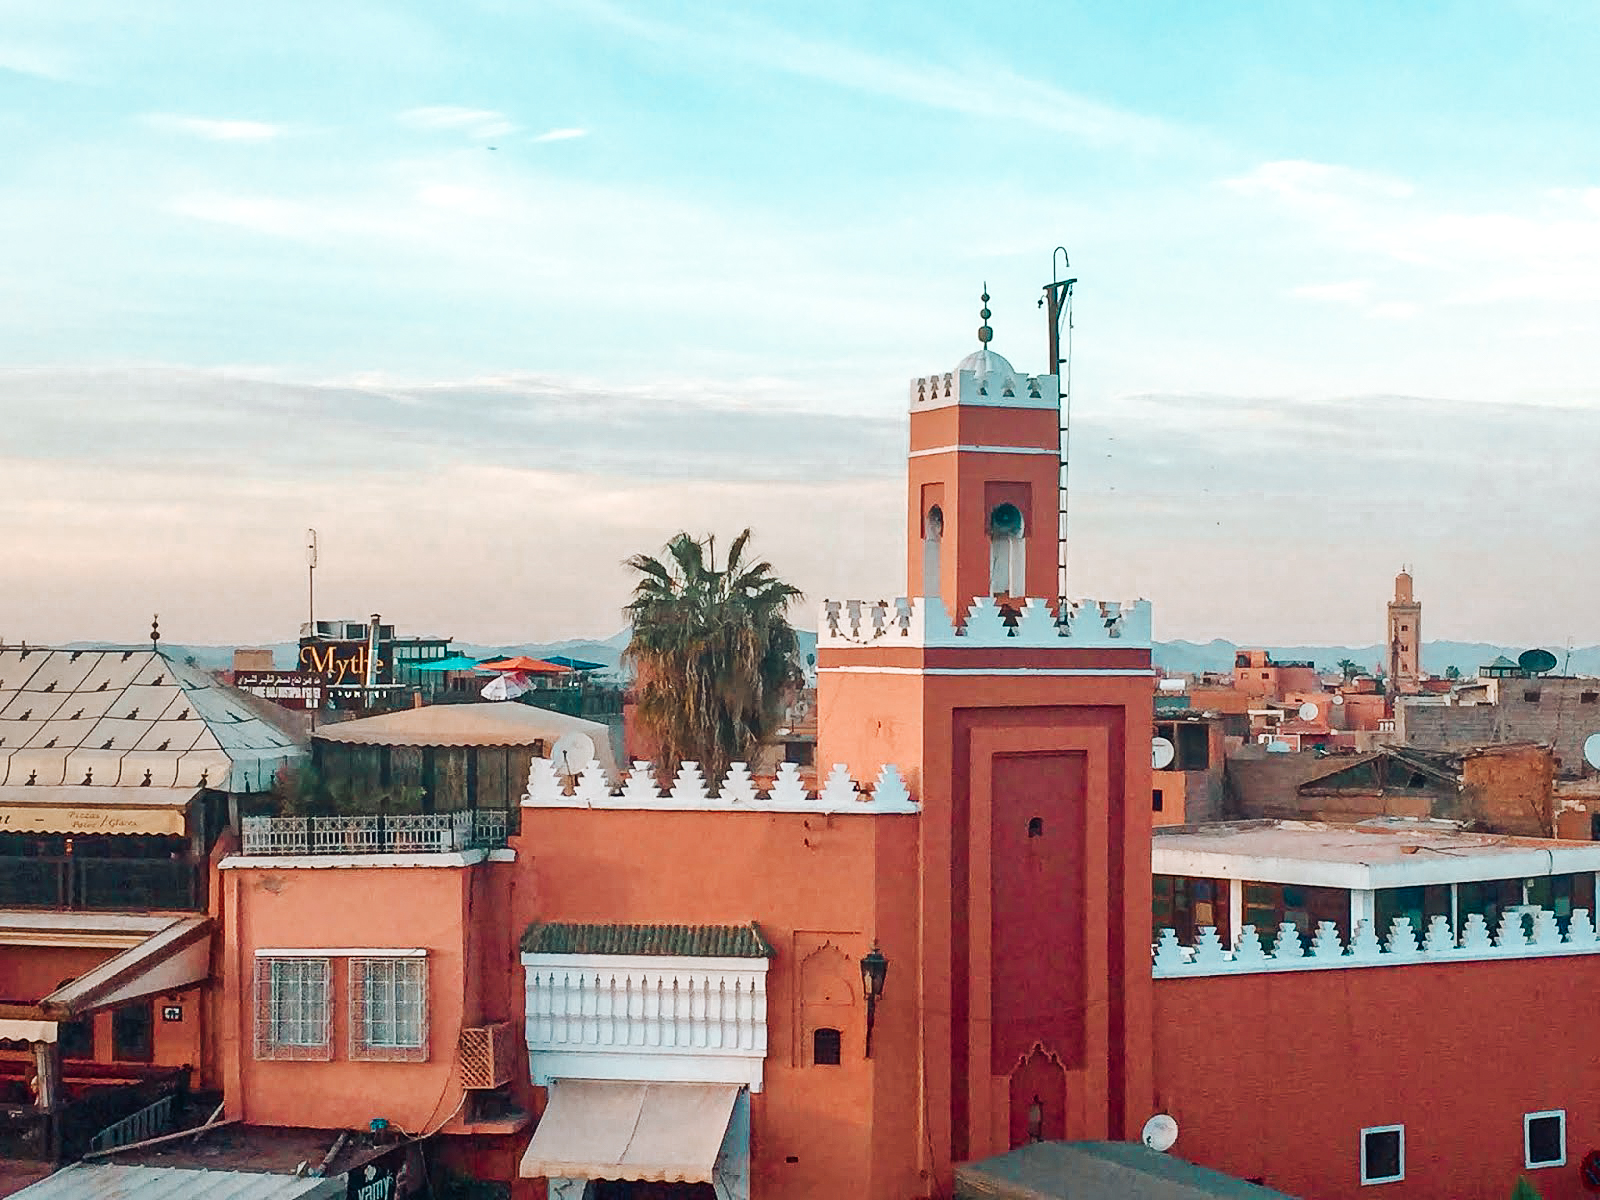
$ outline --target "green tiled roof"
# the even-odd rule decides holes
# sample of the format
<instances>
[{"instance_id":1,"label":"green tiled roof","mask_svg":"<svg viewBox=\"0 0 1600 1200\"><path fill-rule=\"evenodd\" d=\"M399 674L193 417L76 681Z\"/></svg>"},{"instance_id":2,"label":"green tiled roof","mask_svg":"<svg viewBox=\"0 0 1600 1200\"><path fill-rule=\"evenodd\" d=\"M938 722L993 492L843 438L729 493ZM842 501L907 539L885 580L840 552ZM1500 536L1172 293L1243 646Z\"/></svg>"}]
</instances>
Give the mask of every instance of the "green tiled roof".
<instances>
[{"instance_id":1,"label":"green tiled roof","mask_svg":"<svg viewBox=\"0 0 1600 1200\"><path fill-rule=\"evenodd\" d=\"M544 954L635 955L761 958L771 958L775 953L754 921L744 925L598 924L535 923L529 926L521 940L521 952Z\"/></svg>"}]
</instances>

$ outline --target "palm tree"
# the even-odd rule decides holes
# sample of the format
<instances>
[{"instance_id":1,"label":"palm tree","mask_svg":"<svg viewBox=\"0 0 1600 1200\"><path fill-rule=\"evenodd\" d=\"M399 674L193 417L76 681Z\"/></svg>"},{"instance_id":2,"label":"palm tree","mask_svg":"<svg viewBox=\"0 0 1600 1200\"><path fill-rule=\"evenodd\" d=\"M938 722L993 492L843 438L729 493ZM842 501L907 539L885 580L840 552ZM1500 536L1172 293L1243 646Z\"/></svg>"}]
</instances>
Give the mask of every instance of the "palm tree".
<instances>
[{"instance_id":1,"label":"palm tree","mask_svg":"<svg viewBox=\"0 0 1600 1200\"><path fill-rule=\"evenodd\" d=\"M714 787L733 761L745 760L777 725L794 690L802 681L795 633L784 612L803 593L772 575L770 562L745 562L751 531L747 528L735 538L722 570L716 568L714 537L697 540L682 531L669 541L661 558L639 554L625 561L639 576L627 611L633 631L623 659L636 669L639 721L655 742L662 769L673 773L684 760L698 762Z\"/></svg>"},{"instance_id":2,"label":"palm tree","mask_svg":"<svg viewBox=\"0 0 1600 1200\"><path fill-rule=\"evenodd\" d=\"M1361 673L1361 667L1355 662L1347 658L1338 660L1337 667L1341 672L1347 682Z\"/></svg>"}]
</instances>

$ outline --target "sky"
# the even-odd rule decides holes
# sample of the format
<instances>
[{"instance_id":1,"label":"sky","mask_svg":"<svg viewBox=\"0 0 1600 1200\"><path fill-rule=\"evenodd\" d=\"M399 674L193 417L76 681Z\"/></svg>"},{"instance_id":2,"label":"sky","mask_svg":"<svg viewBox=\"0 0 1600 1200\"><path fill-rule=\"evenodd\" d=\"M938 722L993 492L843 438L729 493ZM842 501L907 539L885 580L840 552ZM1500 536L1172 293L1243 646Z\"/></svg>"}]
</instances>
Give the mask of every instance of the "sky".
<instances>
[{"instance_id":1,"label":"sky","mask_svg":"<svg viewBox=\"0 0 1600 1200\"><path fill-rule=\"evenodd\" d=\"M904 591L905 385L974 349L979 292L989 286L996 349L1032 373L1045 369L1045 323L1035 304L1060 244L1078 281L1074 314L1071 593L1153 600L1157 637L1357 645L1378 641L1395 571L1410 564L1430 638L1600 643L1592 465L1600 455L1600 91L1600 8L1570 4L1106 4L514 2L200 4L0 0L0 636L7 641L139 640L157 611L167 641L223 644L292 639L306 613L305 530L318 529L317 613L326 618L380 613L403 630L495 644L615 633L631 582L622 560L675 534L754 530L755 547L814 601Z\"/></svg>"}]
</instances>

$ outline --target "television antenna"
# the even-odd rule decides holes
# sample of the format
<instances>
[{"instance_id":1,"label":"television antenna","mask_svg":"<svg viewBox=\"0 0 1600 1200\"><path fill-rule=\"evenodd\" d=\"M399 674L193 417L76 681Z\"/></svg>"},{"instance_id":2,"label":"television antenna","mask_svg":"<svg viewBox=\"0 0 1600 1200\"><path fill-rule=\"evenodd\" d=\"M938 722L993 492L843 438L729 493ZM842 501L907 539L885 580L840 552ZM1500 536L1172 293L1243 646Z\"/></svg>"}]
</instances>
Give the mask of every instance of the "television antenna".
<instances>
[{"instance_id":1,"label":"television antenna","mask_svg":"<svg viewBox=\"0 0 1600 1200\"><path fill-rule=\"evenodd\" d=\"M1600 770L1600 731L1588 736L1583 745L1583 755L1586 763L1590 766Z\"/></svg>"},{"instance_id":2,"label":"television antenna","mask_svg":"<svg viewBox=\"0 0 1600 1200\"><path fill-rule=\"evenodd\" d=\"M1048 357L1047 370L1058 375L1060 382L1061 411L1058 446L1059 461L1058 508L1058 612L1064 616L1067 593L1070 431L1071 417L1071 357L1073 324L1071 306L1076 277L1070 277L1070 259L1066 249L1059 245L1052 253L1052 281L1044 287L1037 306L1047 310Z\"/></svg>"},{"instance_id":3,"label":"television antenna","mask_svg":"<svg viewBox=\"0 0 1600 1200\"><path fill-rule=\"evenodd\" d=\"M1175 759L1175 747L1172 741L1164 737L1157 736L1152 739L1152 769L1161 770L1167 768Z\"/></svg>"},{"instance_id":4,"label":"television antenna","mask_svg":"<svg viewBox=\"0 0 1600 1200\"><path fill-rule=\"evenodd\" d=\"M307 635L313 638L317 637L314 613L314 574L318 561L318 536L315 528L308 528L307 533L308 540L306 550L308 573L308 624Z\"/></svg>"},{"instance_id":5,"label":"television antenna","mask_svg":"<svg viewBox=\"0 0 1600 1200\"><path fill-rule=\"evenodd\" d=\"M1313 702L1308 701L1300 704L1297 714L1300 720L1308 722L1315 720L1318 716L1320 711L1317 705Z\"/></svg>"},{"instance_id":6,"label":"television antenna","mask_svg":"<svg viewBox=\"0 0 1600 1200\"><path fill-rule=\"evenodd\" d=\"M1153 1150L1163 1153L1171 1149L1177 1140L1179 1128L1175 1119L1167 1113L1157 1113L1145 1123L1141 1135L1142 1143Z\"/></svg>"}]
</instances>

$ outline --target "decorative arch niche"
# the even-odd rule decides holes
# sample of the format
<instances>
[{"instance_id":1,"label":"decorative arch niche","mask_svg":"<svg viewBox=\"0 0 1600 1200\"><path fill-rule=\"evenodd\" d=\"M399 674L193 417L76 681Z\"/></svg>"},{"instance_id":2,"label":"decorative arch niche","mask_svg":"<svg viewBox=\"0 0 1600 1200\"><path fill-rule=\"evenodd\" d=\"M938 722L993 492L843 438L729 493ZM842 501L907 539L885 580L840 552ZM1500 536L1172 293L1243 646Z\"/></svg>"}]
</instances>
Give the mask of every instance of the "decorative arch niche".
<instances>
[{"instance_id":1,"label":"decorative arch niche","mask_svg":"<svg viewBox=\"0 0 1600 1200\"><path fill-rule=\"evenodd\" d=\"M922 596L927 597L941 596L942 542L944 519L941 506L935 503L925 513L923 525L923 567Z\"/></svg>"},{"instance_id":2,"label":"decorative arch niche","mask_svg":"<svg viewBox=\"0 0 1600 1200\"><path fill-rule=\"evenodd\" d=\"M857 999L860 965L830 941L817 948L800 963L798 983L795 1060L798 1066L813 1066L818 1029L839 1031L840 1064L847 1065L863 1053L864 1016L860 1015Z\"/></svg>"},{"instance_id":3,"label":"decorative arch niche","mask_svg":"<svg viewBox=\"0 0 1600 1200\"><path fill-rule=\"evenodd\" d=\"M995 506L988 516L987 529L990 545L991 595L1026 595L1026 581L1025 524L1022 512L1015 504L1005 502Z\"/></svg>"},{"instance_id":4,"label":"decorative arch niche","mask_svg":"<svg viewBox=\"0 0 1600 1200\"><path fill-rule=\"evenodd\" d=\"M1020 1058L1011 1073L1009 1083L1010 1107L1010 1148L1014 1149L1034 1141L1064 1140L1067 1135L1067 1095L1065 1070L1059 1058L1037 1041L1028 1054Z\"/></svg>"}]
</instances>

